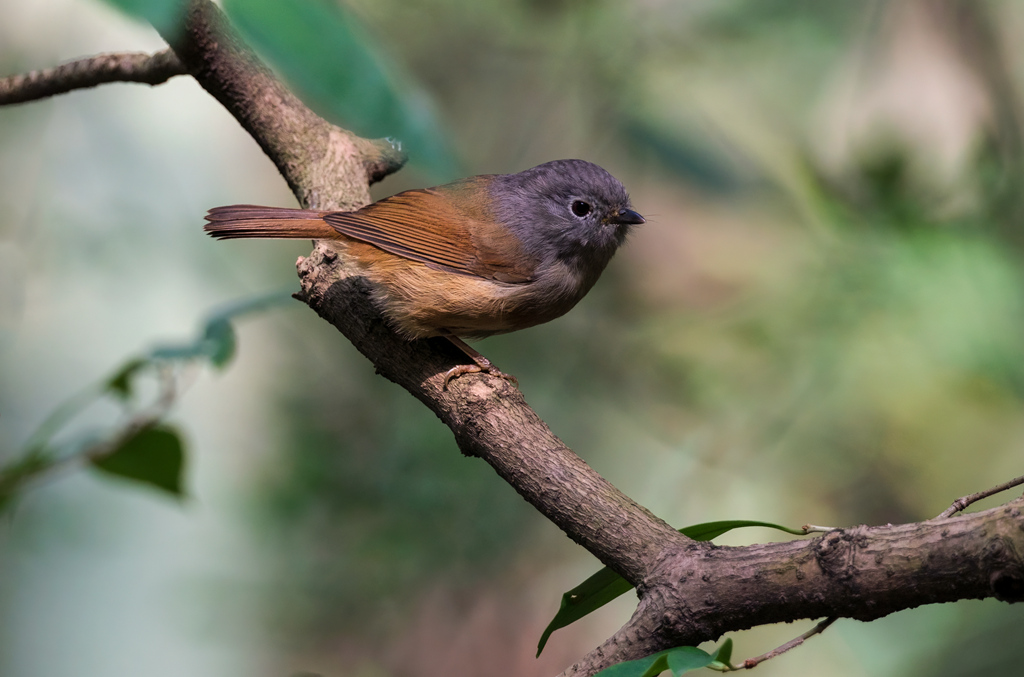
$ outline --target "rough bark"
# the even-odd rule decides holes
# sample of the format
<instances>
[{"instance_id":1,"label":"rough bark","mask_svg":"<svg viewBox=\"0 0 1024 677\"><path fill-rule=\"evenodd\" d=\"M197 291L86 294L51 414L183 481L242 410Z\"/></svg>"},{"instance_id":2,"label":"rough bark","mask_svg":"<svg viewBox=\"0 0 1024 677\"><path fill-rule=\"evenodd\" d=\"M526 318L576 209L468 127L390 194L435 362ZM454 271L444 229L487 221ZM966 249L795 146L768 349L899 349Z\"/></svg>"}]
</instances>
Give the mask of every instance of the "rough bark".
<instances>
[{"instance_id":1,"label":"rough bark","mask_svg":"<svg viewBox=\"0 0 1024 677\"><path fill-rule=\"evenodd\" d=\"M405 156L388 141L363 139L320 118L284 87L236 35L221 12L211 2L189 2L184 28L164 35L191 75L238 120L274 163L303 207L325 209L354 209L369 202L368 185L399 169L405 162Z\"/></svg>"},{"instance_id":2,"label":"rough bark","mask_svg":"<svg viewBox=\"0 0 1024 677\"><path fill-rule=\"evenodd\" d=\"M659 650L716 639L724 633L772 623L827 617L839 617L870 621L904 609L964 599L994 598L1008 602L1024 602L1024 497L1002 506L977 513L919 523L841 529L813 539L740 547L713 547L703 551L674 547L663 551L649 578L639 606L631 621L600 647L562 674L568 677L590 675L614 663L643 657Z\"/></svg>"}]
</instances>

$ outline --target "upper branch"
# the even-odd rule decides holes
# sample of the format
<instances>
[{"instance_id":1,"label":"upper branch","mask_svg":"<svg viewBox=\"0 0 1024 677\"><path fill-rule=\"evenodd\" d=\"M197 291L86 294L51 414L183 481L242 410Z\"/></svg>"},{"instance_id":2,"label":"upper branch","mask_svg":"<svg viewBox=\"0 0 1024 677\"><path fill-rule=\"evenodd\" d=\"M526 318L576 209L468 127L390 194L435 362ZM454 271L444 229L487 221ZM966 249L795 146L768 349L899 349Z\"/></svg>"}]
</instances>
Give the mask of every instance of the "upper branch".
<instances>
[{"instance_id":1,"label":"upper branch","mask_svg":"<svg viewBox=\"0 0 1024 677\"><path fill-rule=\"evenodd\" d=\"M238 120L275 164L302 205L308 208L354 209L369 201L368 185L401 168L407 158L388 141L363 139L320 118L289 91L236 35L219 9L207 0L194 0L188 5L183 28L164 35L191 75Z\"/></svg>"},{"instance_id":2,"label":"upper branch","mask_svg":"<svg viewBox=\"0 0 1024 677\"><path fill-rule=\"evenodd\" d=\"M173 51L169 49L151 55L140 53L127 53L105 54L74 61L52 68L34 71L24 74L0 78L0 105L16 104L49 97L79 89L88 88L111 82L135 82L153 85L161 84L174 76L186 74L186 69Z\"/></svg>"}]
</instances>

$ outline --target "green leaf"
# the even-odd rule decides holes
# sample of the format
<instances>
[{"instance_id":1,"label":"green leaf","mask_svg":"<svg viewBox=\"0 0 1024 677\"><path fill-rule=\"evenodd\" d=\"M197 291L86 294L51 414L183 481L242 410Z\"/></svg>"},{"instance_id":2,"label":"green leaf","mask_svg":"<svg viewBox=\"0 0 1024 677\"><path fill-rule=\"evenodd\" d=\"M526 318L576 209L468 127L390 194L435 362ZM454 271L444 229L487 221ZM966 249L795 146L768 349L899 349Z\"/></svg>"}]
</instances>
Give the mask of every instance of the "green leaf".
<instances>
[{"instance_id":1,"label":"green leaf","mask_svg":"<svg viewBox=\"0 0 1024 677\"><path fill-rule=\"evenodd\" d=\"M697 648L686 646L658 652L644 658L617 664L609 667L598 673L595 677L655 677L666 670L671 670L674 677L689 671L705 667L711 663L713 659L709 654Z\"/></svg>"},{"instance_id":2,"label":"green leaf","mask_svg":"<svg viewBox=\"0 0 1024 677\"><path fill-rule=\"evenodd\" d=\"M543 632L538 645L537 656L539 656L553 632L578 620L632 589L632 585L610 569L605 567L576 587L563 594L559 610ZM679 532L697 541L709 541L735 528L748 527L762 527L771 528L793 534L804 535L804 531L766 522L746 520L730 520L697 524L680 529Z\"/></svg>"},{"instance_id":3,"label":"green leaf","mask_svg":"<svg viewBox=\"0 0 1024 677\"><path fill-rule=\"evenodd\" d=\"M665 653L656 654L656 658L652 663L641 675L641 677L656 677L666 670L669 669Z\"/></svg>"},{"instance_id":4,"label":"green leaf","mask_svg":"<svg viewBox=\"0 0 1024 677\"><path fill-rule=\"evenodd\" d=\"M615 664L599 672L595 677L644 677L648 675L656 675L668 668L664 656L664 652L659 652L641 659ZM657 672L650 672L656 668Z\"/></svg>"},{"instance_id":5,"label":"green leaf","mask_svg":"<svg viewBox=\"0 0 1024 677\"><path fill-rule=\"evenodd\" d=\"M441 179L453 179L461 174L445 132L441 129L429 98L413 86L409 77L399 74L399 70L377 47L366 28L339 3L326 0L225 0L224 6L233 23L255 49L274 66L307 104L326 118L339 123L364 137L397 137L412 160Z\"/></svg>"},{"instance_id":6,"label":"green leaf","mask_svg":"<svg viewBox=\"0 0 1024 677\"><path fill-rule=\"evenodd\" d=\"M224 368L236 352L237 341L235 332L230 322L223 318L215 318L208 322L204 330L203 341L203 351L208 357L212 365L217 368Z\"/></svg>"},{"instance_id":7,"label":"green leaf","mask_svg":"<svg viewBox=\"0 0 1024 677\"><path fill-rule=\"evenodd\" d=\"M717 650L713 656L713 661L721 664L725 667L732 668L731 661L730 663L733 650L733 641L731 638L727 638Z\"/></svg>"},{"instance_id":8,"label":"green leaf","mask_svg":"<svg viewBox=\"0 0 1024 677\"><path fill-rule=\"evenodd\" d=\"M699 524L679 529L680 533L696 541L709 541L733 529L751 527L761 527L773 529L796 535L806 535L802 529L795 529L772 523L748 520L726 520Z\"/></svg>"},{"instance_id":9,"label":"green leaf","mask_svg":"<svg viewBox=\"0 0 1024 677\"><path fill-rule=\"evenodd\" d=\"M148 364L148 361L141 358L135 358L125 363L107 382L105 388L121 400L127 400L132 394L132 387L131 380L135 373Z\"/></svg>"},{"instance_id":10,"label":"green leaf","mask_svg":"<svg viewBox=\"0 0 1024 677\"><path fill-rule=\"evenodd\" d=\"M631 590L633 586L606 566L579 585L563 594L559 610L543 632L538 645L537 656L539 656L553 632L576 621Z\"/></svg>"},{"instance_id":11,"label":"green leaf","mask_svg":"<svg viewBox=\"0 0 1024 677\"><path fill-rule=\"evenodd\" d=\"M181 25L186 3L176 0L106 0L107 3L130 15L149 23L162 33L175 33Z\"/></svg>"},{"instance_id":12,"label":"green leaf","mask_svg":"<svg viewBox=\"0 0 1024 677\"><path fill-rule=\"evenodd\" d=\"M711 655L695 647L685 646L675 648L668 651L666 655L668 669L672 671L673 677L677 677L682 674L689 671L705 667L714 660Z\"/></svg>"},{"instance_id":13,"label":"green leaf","mask_svg":"<svg viewBox=\"0 0 1024 677\"><path fill-rule=\"evenodd\" d=\"M114 451L91 460L92 466L98 470L108 474L142 483L168 492L179 497L183 496L182 480L185 458L183 444L177 431L165 425L144 429L126 440Z\"/></svg>"}]
</instances>

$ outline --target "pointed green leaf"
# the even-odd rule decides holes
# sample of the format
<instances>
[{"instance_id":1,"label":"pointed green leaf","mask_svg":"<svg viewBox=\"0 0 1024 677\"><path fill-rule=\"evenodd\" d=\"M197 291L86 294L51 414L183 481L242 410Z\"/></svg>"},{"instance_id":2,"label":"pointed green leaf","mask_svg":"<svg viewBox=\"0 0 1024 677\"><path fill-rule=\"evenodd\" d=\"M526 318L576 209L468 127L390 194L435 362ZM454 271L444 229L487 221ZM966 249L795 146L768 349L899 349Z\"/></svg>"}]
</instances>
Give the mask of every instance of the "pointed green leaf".
<instances>
[{"instance_id":1,"label":"pointed green leaf","mask_svg":"<svg viewBox=\"0 0 1024 677\"><path fill-rule=\"evenodd\" d=\"M142 430L122 443L119 447L112 452L91 460L92 466L98 470L108 474L142 483L168 492L179 497L184 495L182 481L185 458L184 449L179 434L173 428L160 426Z\"/></svg>"},{"instance_id":2,"label":"pointed green leaf","mask_svg":"<svg viewBox=\"0 0 1024 677\"><path fill-rule=\"evenodd\" d=\"M628 582L609 568L605 567L571 590L563 594L559 610L542 634L538 645L537 656L541 653L551 634L556 630L572 623L629 591L633 588Z\"/></svg>"},{"instance_id":3,"label":"pointed green leaf","mask_svg":"<svg viewBox=\"0 0 1024 677\"><path fill-rule=\"evenodd\" d=\"M666 670L669 669L665 653L661 652L660 654L655 654L656 658L652 663L641 675L641 677L656 677Z\"/></svg>"},{"instance_id":4,"label":"pointed green leaf","mask_svg":"<svg viewBox=\"0 0 1024 677\"><path fill-rule=\"evenodd\" d=\"M537 655L539 656L551 635L556 630L567 626L629 591L633 586L609 568L605 567L576 587L563 594L559 610L543 632L538 645ZM679 532L697 541L709 541L735 528L748 527L763 527L776 529L793 534L804 535L803 531L767 522L746 520L730 520L697 524L680 529Z\"/></svg>"},{"instance_id":5,"label":"pointed green leaf","mask_svg":"<svg viewBox=\"0 0 1024 677\"><path fill-rule=\"evenodd\" d=\"M673 677L677 677L682 674L689 671L705 667L710 664L713 660L712 656L696 647L685 646L676 648L669 650L666 654L666 658L668 669L672 671Z\"/></svg>"},{"instance_id":6,"label":"pointed green leaf","mask_svg":"<svg viewBox=\"0 0 1024 677\"><path fill-rule=\"evenodd\" d=\"M598 673L594 677L644 677L650 675L656 675L668 668L664 658L664 652L659 652L649 656L636 660L619 663L608 667ZM651 672L652 669L658 669L656 672ZM660 665L660 669L656 668Z\"/></svg>"},{"instance_id":7,"label":"pointed green leaf","mask_svg":"<svg viewBox=\"0 0 1024 677\"><path fill-rule=\"evenodd\" d=\"M684 646L658 652L644 658L617 664L609 667L598 673L595 677L654 677L670 669L675 677L689 671L708 666L713 660L711 655L695 647Z\"/></svg>"},{"instance_id":8,"label":"pointed green leaf","mask_svg":"<svg viewBox=\"0 0 1024 677\"><path fill-rule=\"evenodd\" d=\"M709 541L733 529L749 527L761 527L773 529L796 535L806 535L802 529L795 529L768 522L748 520L727 520L721 521L697 524L679 529L680 533L696 541Z\"/></svg>"},{"instance_id":9,"label":"pointed green leaf","mask_svg":"<svg viewBox=\"0 0 1024 677\"><path fill-rule=\"evenodd\" d=\"M714 661L722 664L727 667L732 668L731 661L730 663L733 650L733 642L732 638L727 638L718 649L713 656Z\"/></svg>"}]
</instances>

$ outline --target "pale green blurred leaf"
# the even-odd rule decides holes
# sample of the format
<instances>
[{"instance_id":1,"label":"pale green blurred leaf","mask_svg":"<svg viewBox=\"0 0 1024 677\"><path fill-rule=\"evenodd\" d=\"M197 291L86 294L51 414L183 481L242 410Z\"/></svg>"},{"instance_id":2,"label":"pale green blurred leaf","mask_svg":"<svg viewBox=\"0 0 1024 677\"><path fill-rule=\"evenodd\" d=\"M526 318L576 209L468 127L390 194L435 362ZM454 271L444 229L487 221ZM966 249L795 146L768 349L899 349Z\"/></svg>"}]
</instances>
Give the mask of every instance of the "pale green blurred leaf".
<instances>
[{"instance_id":1,"label":"pale green blurred leaf","mask_svg":"<svg viewBox=\"0 0 1024 677\"><path fill-rule=\"evenodd\" d=\"M184 13L185 3L180 0L104 0L109 4L132 16L150 23L163 34L173 33L179 25Z\"/></svg>"},{"instance_id":2,"label":"pale green blurred leaf","mask_svg":"<svg viewBox=\"0 0 1024 677\"><path fill-rule=\"evenodd\" d=\"M416 89L408 77L399 74L399 70L367 36L367 31L341 4L324 0L225 0L225 9L248 43L273 65L306 103L326 117L365 137L390 137L398 140L412 162L425 168L440 179L455 179L460 173L453 151L426 95Z\"/></svg>"},{"instance_id":3,"label":"pale green blurred leaf","mask_svg":"<svg viewBox=\"0 0 1024 677\"><path fill-rule=\"evenodd\" d=\"M208 357L212 365L217 368L224 368L236 352L237 340L236 335L229 320L221 318L215 318L205 326L203 340L204 352Z\"/></svg>"}]
</instances>

